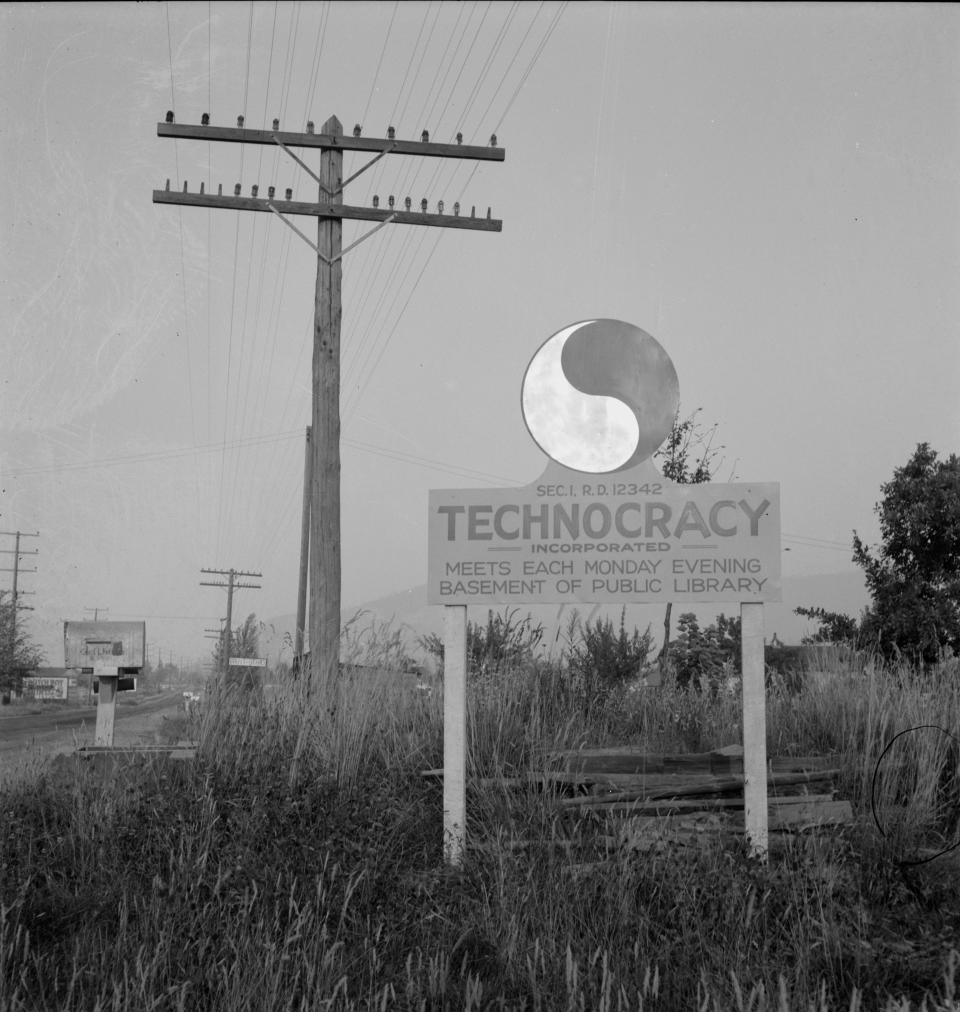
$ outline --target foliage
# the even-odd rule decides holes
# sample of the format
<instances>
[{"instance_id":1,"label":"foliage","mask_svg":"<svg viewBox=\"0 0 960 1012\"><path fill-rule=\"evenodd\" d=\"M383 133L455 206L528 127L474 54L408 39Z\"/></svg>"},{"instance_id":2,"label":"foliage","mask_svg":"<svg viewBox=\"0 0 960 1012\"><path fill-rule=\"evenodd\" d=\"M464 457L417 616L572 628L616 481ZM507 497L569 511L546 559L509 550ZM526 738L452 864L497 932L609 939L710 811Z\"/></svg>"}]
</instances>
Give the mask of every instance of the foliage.
<instances>
[{"instance_id":1,"label":"foliage","mask_svg":"<svg viewBox=\"0 0 960 1012\"><path fill-rule=\"evenodd\" d=\"M466 632L467 671L479 674L487 674L528 664L535 660L540 649L544 632L542 623L534 623L531 615L519 620L516 609L506 610L502 615L489 610L486 625L468 620ZM418 644L442 666L444 658L444 641L436 632L418 638Z\"/></svg>"},{"instance_id":2,"label":"foliage","mask_svg":"<svg viewBox=\"0 0 960 1012\"><path fill-rule=\"evenodd\" d=\"M652 645L652 637L649 627L642 635L635 627L631 635L625 630L625 607L621 613L619 629L615 629L609 618L583 623L576 611L569 620L566 637L565 661L574 682L588 703L608 695L610 691L637 677L646 664Z\"/></svg>"},{"instance_id":3,"label":"foliage","mask_svg":"<svg viewBox=\"0 0 960 1012\"><path fill-rule=\"evenodd\" d=\"M361 608L345 624L341 633L340 652L343 663L370 668L380 668L403 672L417 672L420 666L410 655L405 635L408 630L402 626L394 626L392 621L383 621ZM366 625L361 625L361 619L368 615L369 619Z\"/></svg>"},{"instance_id":4,"label":"foliage","mask_svg":"<svg viewBox=\"0 0 960 1012\"><path fill-rule=\"evenodd\" d=\"M862 621L862 643L876 648L888 659L903 656L929 665L939 660L945 648L960 655L960 458L953 454L941 461L927 443L920 443L908 463L894 471L893 478L881 486L883 498L875 507L880 523L881 545L871 550L854 531L854 561L864 569L872 602Z\"/></svg>"},{"instance_id":5,"label":"foliage","mask_svg":"<svg viewBox=\"0 0 960 1012\"><path fill-rule=\"evenodd\" d=\"M726 617L722 612L714 623L702 630L694 613L684 613L679 617L677 639L674 646L673 657L678 685L682 687L692 687L702 690L709 688L716 689L722 680L729 675L740 675L742 666L741 645L741 623L738 617Z\"/></svg>"},{"instance_id":6,"label":"foliage","mask_svg":"<svg viewBox=\"0 0 960 1012\"><path fill-rule=\"evenodd\" d=\"M717 424L706 428L696 418L702 409L698 409L681 421L679 408L670 432L664 443L653 455L658 461L661 472L668 480L681 484L698 484L711 481L717 458L724 446L714 447L717 431Z\"/></svg>"},{"instance_id":7,"label":"foliage","mask_svg":"<svg viewBox=\"0 0 960 1012\"><path fill-rule=\"evenodd\" d=\"M857 620L843 613L830 611L818 606L812 607L801 607L793 609L796 614L818 621L818 627L813 635L805 635L802 639L802 643L826 643L855 645L858 639L859 631Z\"/></svg>"},{"instance_id":8,"label":"foliage","mask_svg":"<svg viewBox=\"0 0 960 1012\"><path fill-rule=\"evenodd\" d=\"M230 638L228 657L257 658L260 652L259 636L264 624L258 622L255 613L250 613L242 624L233 630ZM229 667L226 672L226 684L249 691L258 687L260 683L259 675L256 668L245 667ZM215 670L221 671L223 663L223 639L218 637L212 653Z\"/></svg>"},{"instance_id":9,"label":"foliage","mask_svg":"<svg viewBox=\"0 0 960 1012\"><path fill-rule=\"evenodd\" d=\"M44 657L42 652L33 642L26 630L21 617L16 615L11 595L4 591L0 591L0 691L5 695L20 689L24 675L43 663Z\"/></svg>"},{"instance_id":10,"label":"foliage","mask_svg":"<svg viewBox=\"0 0 960 1012\"><path fill-rule=\"evenodd\" d=\"M699 484L709 482L713 475L719 454L724 446L714 447L717 430L717 423L707 429L697 420L700 408L681 421L679 407L670 432L662 447L654 455L665 478L679 484ZM665 609L663 626L664 632L659 660L662 670L666 667L670 649L672 603L667 602Z\"/></svg>"}]
</instances>

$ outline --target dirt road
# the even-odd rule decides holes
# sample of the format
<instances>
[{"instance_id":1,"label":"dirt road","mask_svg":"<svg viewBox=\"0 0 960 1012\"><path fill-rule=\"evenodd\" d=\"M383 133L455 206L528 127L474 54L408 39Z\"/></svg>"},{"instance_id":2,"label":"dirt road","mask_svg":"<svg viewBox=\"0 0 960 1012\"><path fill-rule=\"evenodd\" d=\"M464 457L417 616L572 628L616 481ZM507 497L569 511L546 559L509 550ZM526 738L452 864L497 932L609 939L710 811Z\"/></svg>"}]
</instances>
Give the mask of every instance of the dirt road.
<instances>
[{"instance_id":1,"label":"dirt road","mask_svg":"<svg viewBox=\"0 0 960 1012\"><path fill-rule=\"evenodd\" d=\"M35 704L6 708L0 713L0 782L36 768L47 757L72 752L80 746L93 744L97 707L55 708ZM139 700L119 698L116 711L114 745L153 744L163 728L164 720L177 716L182 699L181 695L169 693L162 696L148 696Z\"/></svg>"}]
</instances>

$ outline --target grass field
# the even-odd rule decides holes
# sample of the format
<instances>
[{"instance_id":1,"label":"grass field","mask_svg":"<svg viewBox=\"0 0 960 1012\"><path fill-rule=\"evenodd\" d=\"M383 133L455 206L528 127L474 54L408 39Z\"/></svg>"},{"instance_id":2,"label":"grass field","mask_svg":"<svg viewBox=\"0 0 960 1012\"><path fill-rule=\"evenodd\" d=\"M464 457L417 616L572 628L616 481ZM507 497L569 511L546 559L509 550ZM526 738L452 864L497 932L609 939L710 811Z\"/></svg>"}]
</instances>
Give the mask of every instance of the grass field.
<instances>
[{"instance_id":1,"label":"grass field","mask_svg":"<svg viewBox=\"0 0 960 1012\"><path fill-rule=\"evenodd\" d=\"M427 696L390 668L348 670L337 685L304 695L301 684L284 683L271 696L209 693L198 718L170 732L200 741L195 761L131 760L110 773L63 757L0 793L0 1010L583 1009L960 1009L960 849L914 866L959 839L958 740L931 727L899 737L877 771L877 759L896 733L921 724L960 730L960 674L884 670L866 661L851 672L818 678L795 691L774 680L768 692L768 753L839 755L842 795L853 800L857 824L829 834L800 836L773 850L766 865L749 858L741 843L706 838L700 847L636 853L623 850L586 865L553 846L557 838L605 832L587 816L571 825L541 793L488 789L468 794L469 845L462 869L442 867L441 788L421 772L442 765L442 688ZM536 769L546 750L583 745L632 744L654 751L699 751L740 741L739 698L662 688L584 700L557 664L544 662L470 678L468 774L489 777Z\"/></svg>"}]
</instances>

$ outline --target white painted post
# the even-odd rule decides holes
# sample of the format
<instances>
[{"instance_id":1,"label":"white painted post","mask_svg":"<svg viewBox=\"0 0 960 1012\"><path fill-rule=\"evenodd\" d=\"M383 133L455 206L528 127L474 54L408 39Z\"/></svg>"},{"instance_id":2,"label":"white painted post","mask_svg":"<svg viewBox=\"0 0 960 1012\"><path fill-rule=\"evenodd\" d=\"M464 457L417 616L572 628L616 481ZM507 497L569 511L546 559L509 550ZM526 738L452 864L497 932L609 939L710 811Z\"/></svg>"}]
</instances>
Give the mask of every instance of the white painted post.
<instances>
[{"instance_id":1,"label":"white painted post","mask_svg":"<svg viewBox=\"0 0 960 1012\"><path fill-rule=\"evenodd\" d=\"M112 747L114 738L114 727L117 689L118 685L118 674L105 674L99 673L94 676L99 680L99 693L94 744L98 746Z\"/></svg>"},{"instance_id":2,"label":"white painted post","mask_svg":"<svg viewBox=\"0 0 960 1012\"><path fill-rule=\"evenodd\" d=\"M768 846L768 816L766 742L764 631L763 603L741 602L742 690L744 767L744 812L746 836L751 853L765 860Z\"/></svg>"},{"instance_id":3,"label":"white painted post","mask_svg":"<svg viewBox=\"0 0 960 1012\"><path fill-rule=\"evenodd\" d=\"M443 833L445 861L455 867L461 865L465 836L466 702L466 605L452 605L444 608L444 752L443 795Z\"/></svg>"}]
</instances>

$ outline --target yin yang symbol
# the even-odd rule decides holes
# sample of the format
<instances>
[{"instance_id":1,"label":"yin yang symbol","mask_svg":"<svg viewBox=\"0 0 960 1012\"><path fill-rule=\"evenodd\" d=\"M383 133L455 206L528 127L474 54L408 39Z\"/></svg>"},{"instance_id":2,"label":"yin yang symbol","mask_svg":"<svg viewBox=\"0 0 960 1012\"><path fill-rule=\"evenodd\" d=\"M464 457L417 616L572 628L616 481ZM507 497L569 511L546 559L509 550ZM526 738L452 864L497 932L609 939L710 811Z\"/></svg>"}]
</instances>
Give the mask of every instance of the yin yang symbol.
<instances>
[{"instance_id":1,"label":"yin yang symbol","mask_svg":"<svg viewBox=\"0 0 960 1012\"><path fill-rule=\"evenodd\" d=\"M594 319L572 324L547 339L532 357L524 376L521 393L523 417L533 439L550 458L568 469L590 473L620 472L650 458L670 432L679 404L679 383L673 363L663 347L649 334L630 323L609 319Z\"/></svg>"}]
</instances>

